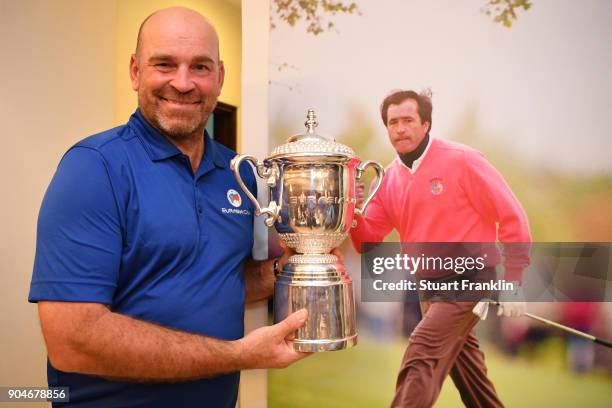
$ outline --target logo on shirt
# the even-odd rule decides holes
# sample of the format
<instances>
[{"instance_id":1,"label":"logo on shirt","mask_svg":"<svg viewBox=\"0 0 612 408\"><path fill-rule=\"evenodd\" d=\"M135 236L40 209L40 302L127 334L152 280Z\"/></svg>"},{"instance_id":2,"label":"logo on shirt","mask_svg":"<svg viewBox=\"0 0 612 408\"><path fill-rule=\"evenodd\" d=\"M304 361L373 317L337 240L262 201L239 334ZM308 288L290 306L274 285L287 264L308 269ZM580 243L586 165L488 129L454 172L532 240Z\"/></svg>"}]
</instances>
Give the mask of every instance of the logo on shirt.
<instances>
[{"instance_id":1,"label":"logo on shirt","mask_svg":"<svg viewBox=\"0 0 612 408\"><path fill-rule=\"evenodd\" d=\"M233 189L229 189L227 192L227 198L230 204L234 207L240 207L242 203L242 200L240 195L237 191Z\"/></svg>"},{"instance_id":2,"label":"logo on shirt","mask_svg":"<svg viewBox=\"0 0 612 408\"><path fill-rule=\"evenodd\" d=\"M441 178L434 178L430 180L430 190L433 195L440 195L444 190L444 186Z\"/></svg>"}]
</instances>

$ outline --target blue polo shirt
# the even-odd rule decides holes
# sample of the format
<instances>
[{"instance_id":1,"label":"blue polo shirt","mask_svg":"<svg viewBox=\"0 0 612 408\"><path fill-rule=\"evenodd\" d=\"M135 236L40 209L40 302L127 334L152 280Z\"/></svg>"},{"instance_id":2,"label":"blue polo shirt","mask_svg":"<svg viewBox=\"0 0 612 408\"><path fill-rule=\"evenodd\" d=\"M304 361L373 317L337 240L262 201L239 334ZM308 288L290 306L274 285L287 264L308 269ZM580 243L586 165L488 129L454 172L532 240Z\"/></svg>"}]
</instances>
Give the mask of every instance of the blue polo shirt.
<instances>
[{"instance_id":1,"label":"blue polo shirt","mask_svg":"<svg viewBox=\"0 0 612 408\"><path fill-rule=\"evenodd\" d=\"M253 206L237 183L228 163L235 153L204 135L205 154L195 176L188 158L145 120L138 109L127 124L87 138L73 146L63 157L44 197L39 215L35 263L29 297L29 302L48 301L94 302L110 305L112 311L168 327L234 341L243 336L244 296L243 260L250 256L253 240ZM96 377L59 371L48 363L48 386L70 386L71 407L234 407L238 392L239 372L210 379L170 384L139 384L110 381ZM255 193L256 185L252 169L247 165L240 169L245 182Z\"/></svg>"}]
</instances>

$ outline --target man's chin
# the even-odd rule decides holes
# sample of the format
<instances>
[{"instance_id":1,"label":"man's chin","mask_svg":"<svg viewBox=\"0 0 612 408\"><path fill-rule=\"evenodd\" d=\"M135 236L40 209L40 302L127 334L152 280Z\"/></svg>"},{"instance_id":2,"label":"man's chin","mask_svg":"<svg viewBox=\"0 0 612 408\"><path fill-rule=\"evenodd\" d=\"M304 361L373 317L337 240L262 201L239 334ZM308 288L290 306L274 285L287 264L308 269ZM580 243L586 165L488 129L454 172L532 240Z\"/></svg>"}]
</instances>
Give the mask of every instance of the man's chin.
<instances>
[{"instance_id":1,"label":"man's chin","mask_svg":"<svg viewBox=\"0 0 612 408\"><path fill-rule=\"evenodd\" d=\"M205 125L202 120L193 120L177 118L168 118L163 116L157 118L161 129L168 135L174 138L184 138L191 137L196 132L203 131Z\"/></svg>"},{"instance_id":2,"label":"man's chin","mask_svg":"<svg viewBox=\"0 0 612 408\"><path fill-rule=\"evenodd\" d=\"M192 137L197 133L202 133L198 131L198 127L196 126L184 127L186 126L172 126L166 127L162 126L162 130L169 136L175 139L186 139Z\"/></svg>"},{"instance_id":3,"label":"man's chin","mask_svg":"<svg viewBox=\"0 0 612 408\"><path fill-rule=\"evenodd\" d=\"M202 135L208 115L203 111L187 113L171 112L166 111L163 107L157 106L147 109L141 106L141 110L146 119L156 128L167 136L176 139L183 139L191 137L197 133Z\"/></svg>"},{"instance_id":4,"label":"man's chin","mask_svg":"<svg viewBox=\"0 0 612 408\"><path fill-rule=\"evenodd\" d=\"M397 153L401 155L404 154L408 154L412 152L416 149L416 146L412 147L400 147L395 149Z\"/></svg>"}]
</instances>

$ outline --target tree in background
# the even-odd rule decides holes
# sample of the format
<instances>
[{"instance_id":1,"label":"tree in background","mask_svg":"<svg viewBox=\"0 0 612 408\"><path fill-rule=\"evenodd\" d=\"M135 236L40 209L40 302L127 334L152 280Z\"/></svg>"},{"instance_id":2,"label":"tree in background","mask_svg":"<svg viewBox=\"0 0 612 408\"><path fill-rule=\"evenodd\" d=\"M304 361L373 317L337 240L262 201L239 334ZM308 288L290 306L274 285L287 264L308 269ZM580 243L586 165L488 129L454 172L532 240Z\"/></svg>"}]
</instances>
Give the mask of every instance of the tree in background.
<instances>
[{"instance_id":1,"label":"tree in background","mask_svg":"<svg viewBox=\"0 0 612 408\"><path fill-rule=\"evenodd\" d=\"M332 16L339 13L354 14L360 14L356 2L350 2L327 0L273 0L271 4L273 8L270 22L271 28L277 27L272 19L272 15L275 13L279 19L294 27L296 23L302 19L306 21L307 25L306 31L316 36L326 30L331 30L334 26L334 22L326 20L326 15L331 14Z\"/></svg>"},{"instance_id":2,"label":"tree in background","mask_svg":"<svg viewBox=\"0 0 612 408\"><path fill-rule=\"evenodd\" d=\"M612 206L612 176L605 174L584 175L542 166L537 163L527 162L503 141L510 139L498 134L485 134L478 119L477 106L469 106L466 110L460 123L456 125L454 135L442 135L480 150L495 167L499 170L523 205L528 216L534 241L546 242L597 241L608 242L612 236L612 218L609 211Z\"/></svg>"},{"instance_id":3,"label":"tree in background","mask_svg":"<svg viewBox=\"0 0 612 408\"><path fill-rule=\"evenodd\" d=\"M335 16L337 14L353 14L362 15L356 2L351 2L328 0L271 0L272 11L270 19L270 27L275 29L276 25L273 18L274 15L282 21L286 22L289 26L294 27L298 21L303 20L307 23L306 31L316 36L325 31L329 31L335 26L333 21L328 20L329 15ZM532 5L530 0L487 0L481 10L486 15L492 17L494 22L499 23L508 28L512 26L513 22L517 20L517 11L521 9L527 11Z\"/></svg>"},{"instance_id":4,"label":"tree in background","mask_svg":"<svg viewBox=\"0 0 612 408\"><path fill-rule=\"evenodd\" d=\"M488 0L486 4L481 9L482 12L488 16L492 16L494 22L503 24L505 27L510 28L515 20L517 20L517 16L516 11L522 8L526 11L532 6L530 0Z\"/></svg>"}]
</instances>

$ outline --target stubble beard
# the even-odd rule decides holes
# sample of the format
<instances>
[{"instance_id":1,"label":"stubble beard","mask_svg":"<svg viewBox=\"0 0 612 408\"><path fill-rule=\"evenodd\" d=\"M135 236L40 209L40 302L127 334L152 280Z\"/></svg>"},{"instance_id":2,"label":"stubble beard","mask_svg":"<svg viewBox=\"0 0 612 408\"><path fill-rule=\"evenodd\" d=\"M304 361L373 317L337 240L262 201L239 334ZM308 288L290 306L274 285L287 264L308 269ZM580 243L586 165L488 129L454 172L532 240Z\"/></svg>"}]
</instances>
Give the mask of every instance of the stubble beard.
<instances>
[{"instance_id":1,"label":"stubble beard","mask_svg":"<svg viewBox=\"0 0 612 408\"><path fill-rule=\"evenodd\" d=\"M192 113L188 112L172 112L172 113L160 106L161 103L158 99L157 103L143 103L142 98L139 96L139 104L144 116L150 121L152 125L168 137L174 140L180 141L188 139L202 137L205 125L210 115L216 106L217 102L217 98L212 96L202 97L202 109ZM153 98L158 98L154 94Z\"/></svg>"}]
</instances>

